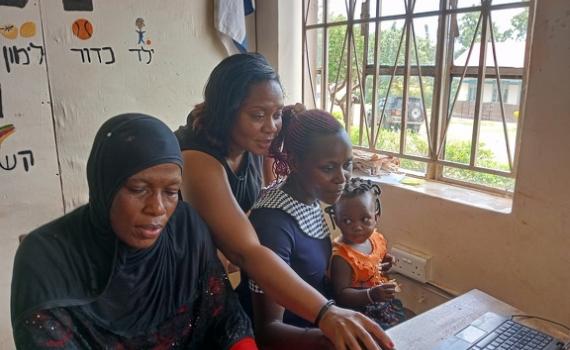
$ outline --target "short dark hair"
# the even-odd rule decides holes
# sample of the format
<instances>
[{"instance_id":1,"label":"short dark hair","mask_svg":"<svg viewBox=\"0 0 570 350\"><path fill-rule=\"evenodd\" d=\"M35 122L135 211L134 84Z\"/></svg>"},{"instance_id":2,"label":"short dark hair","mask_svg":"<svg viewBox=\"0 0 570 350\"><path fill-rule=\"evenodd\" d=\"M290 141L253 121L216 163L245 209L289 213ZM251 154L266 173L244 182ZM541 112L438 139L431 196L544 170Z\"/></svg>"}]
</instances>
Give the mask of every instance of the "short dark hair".
<instances>
[{"instance_id":1,"label":"short dark hair","mask_svg":"<svg viewBox=\"0 0 570 350\"><path fill-rule=\"evenodd\" d=\"M303 105L298 104L287 106L283 109L282 118L282 128L279 134L270 147L269 155L275 160L273 167L273 171L277 179L288 176L290 172L290 165L288 160L292 154L301 159L310 152L315 137L335 134L344 130L341 124L330 114L324 111L315 109L311 110L296 111L296 107Z\"/></svg>"},{"instance_id":2,"label":"short dark hair","mask_svg":"<svg viewBox=\"0 0 570 350\"><path fill-rule=\"evenodd\" d=\"M203 136L213 147L218 149L223 155L227 154L230 135L236 120L238 110L248 96L252 86L262 81L276 81L281 86L279 76L263 55L255 53L244 53L230 56L221 61L212 71L204 90L204 103L198 106L191 113L192 124L195 131L199 136Z\"/></svg>"},{"instance_id":3,"label":"short dark hair","mask_svg":"<svg viewBox=\"0 0 570 350\"><path fill-rule=\"evenodd\" d=\"M381 213L381 204L380 200L381 190L379 185L374 183L370 180L367 180L357 177L350 179L346 184L340 197L337 203L344 199L353 198L362 195L366 193L371 193L372 196L375 203L375 216L377 220ZM325 212L329 214L333 227L335 226L336 204L325 208Z\"/></svg>"}]
</instances>

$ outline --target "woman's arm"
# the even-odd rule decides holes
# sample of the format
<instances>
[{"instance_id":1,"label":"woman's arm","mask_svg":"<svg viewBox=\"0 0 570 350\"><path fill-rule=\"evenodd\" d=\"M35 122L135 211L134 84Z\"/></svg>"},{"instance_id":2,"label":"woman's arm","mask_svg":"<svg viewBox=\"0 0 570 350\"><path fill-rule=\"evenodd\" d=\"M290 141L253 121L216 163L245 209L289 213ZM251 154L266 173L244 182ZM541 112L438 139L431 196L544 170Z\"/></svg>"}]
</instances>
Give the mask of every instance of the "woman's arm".
<instances>
[{"instance_id":1,"label":"woman's arm","mask_svg":"<svg viewBox=\"0 0 570 350\"><path fill-rule=\"evenodd\" d=\"M278 305L270 299L267 295L252 292L252 300L254 315L255 333L258 344L264 349L273 350L287 350L291 349L302 350L306 349L315 350L335 349L333 345L318 328L303 328L297 327L283 323L284 308Z\"/></svg>"},{"instance_id":2,"label":"woman's arm","mask_svg":"<svg viewBox=\"0 0 570 350\"><path fill-rule=\"evenodd\" d=\"M320 309L326 302L325 298L301 279L280 259L268 249L260 245L254 229L234 198L223 167L214 157L198 151L183 151L184 171L182 192L185 200L190 202L211 229L215 243L228 259L246 271L276 303L284 306L306 320L314 320ZM387 349L391 349L389 338L385 334L374 322L357 313L332 306L322 319L319 326L327 336L340 348L344 348L345 344L351 345L354 349L358 349L358 338L369 349L379 349L374 340L373 336Z\"/></svg>"},{"instance_id":3,"label":"woman's arm","mask_svg":"<svg viewBox=\"0 0 570 350\"><path fill-rule=\"evenodd\" d=\"M370 288L362 289L358 289L350 287L352 280L352 269L348 263L340 256L333 256L331 264L331 277L335 299L341 306L352 308L363 307L372 303L393 299L395 295L395 285L391 283L387 283Z\"/></svg>"}]
</instances>

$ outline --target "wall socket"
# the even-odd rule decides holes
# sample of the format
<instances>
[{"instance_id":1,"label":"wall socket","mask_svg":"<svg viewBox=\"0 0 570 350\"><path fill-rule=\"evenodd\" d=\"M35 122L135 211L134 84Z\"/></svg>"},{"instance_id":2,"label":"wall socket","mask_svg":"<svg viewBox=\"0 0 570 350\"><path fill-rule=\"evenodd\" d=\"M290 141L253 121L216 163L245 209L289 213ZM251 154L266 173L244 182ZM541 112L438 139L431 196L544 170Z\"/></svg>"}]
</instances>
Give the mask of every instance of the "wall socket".
<instances>
[{"instance_id":1,"label":"wall socket","mask_svg":"<svg viewBox=\"0 0 570 350\"><path fill-rule=\"evenodd\" d=\"M396 260L390 271L393 272L397 272L420 282L425 283L430 279L430 261L431 257L426 254L411 248L398 245L394 245L389 253L394 256Z\"/></svg>"}]
</instances>

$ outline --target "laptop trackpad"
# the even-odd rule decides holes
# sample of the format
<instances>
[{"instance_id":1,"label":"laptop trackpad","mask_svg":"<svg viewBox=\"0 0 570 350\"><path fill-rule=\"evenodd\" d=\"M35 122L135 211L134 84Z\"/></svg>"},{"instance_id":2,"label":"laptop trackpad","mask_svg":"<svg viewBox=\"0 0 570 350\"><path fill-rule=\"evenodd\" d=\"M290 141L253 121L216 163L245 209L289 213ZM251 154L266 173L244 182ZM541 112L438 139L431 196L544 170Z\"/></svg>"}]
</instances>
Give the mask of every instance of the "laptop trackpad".
<instances>
[{"instance_id":1,"label":"laptop trackpad","mask_svg":"<svg viewBox=\"0 0 570 350\"><path fill-rule=\"evenodd\" d=\"M468 327L464 329L455 335L457 337L469 343L473 343L477 340L483 337L487 332L484 331L476 327L472 326L468 326Z\"/></svg>"}]
</instances>

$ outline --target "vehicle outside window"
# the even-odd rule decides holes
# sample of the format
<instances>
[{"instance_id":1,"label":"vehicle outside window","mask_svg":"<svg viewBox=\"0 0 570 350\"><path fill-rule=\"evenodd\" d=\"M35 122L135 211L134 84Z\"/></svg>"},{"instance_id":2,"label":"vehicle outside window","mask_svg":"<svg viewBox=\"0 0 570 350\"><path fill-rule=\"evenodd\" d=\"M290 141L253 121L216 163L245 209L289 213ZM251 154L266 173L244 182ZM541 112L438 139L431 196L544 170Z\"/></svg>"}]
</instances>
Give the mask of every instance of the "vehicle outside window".
<instances>
[{"instance_id":1,"label":"vehicle outside window","mask_svg":"<svg viewBox=\"0 0 570 350\"><path fill-rule=\"evenodd\" d=\"M404 98L392 96L388 98L388 102L384 111L384 119L381 125L385 128L398 131L401 127L402 102ZM421 98L413 97L408 97L407 128L413 132L419 132L420 128L424 124L425 116ZM377 125L380 121L380 115L384 106L385 98L380 98L378 104L376 121ZM371 122L371 113L369 110L368 115L368 121Z\"/></svg>"}]
</instances>

